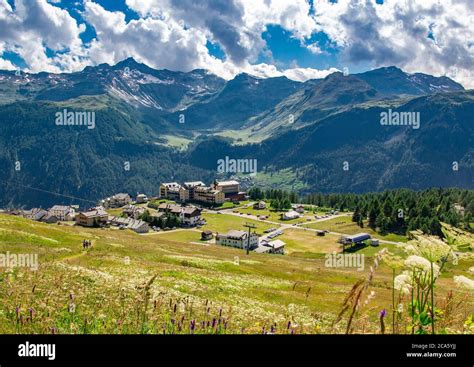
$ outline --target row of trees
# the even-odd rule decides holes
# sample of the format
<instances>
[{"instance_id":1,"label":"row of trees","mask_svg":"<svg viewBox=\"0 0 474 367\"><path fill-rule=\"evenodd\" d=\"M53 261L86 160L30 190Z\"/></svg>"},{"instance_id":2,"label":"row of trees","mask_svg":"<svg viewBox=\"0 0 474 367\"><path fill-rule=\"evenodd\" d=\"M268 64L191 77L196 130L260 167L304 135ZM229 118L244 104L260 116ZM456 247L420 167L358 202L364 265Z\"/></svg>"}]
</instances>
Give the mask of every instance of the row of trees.
<instances>
[{"instance_id":1,"label":"row of trees","mask_svg":"<svg viewBox=\"0 0 474 367\"><path fill-rule=\"evenodd\" d=\"M382 232L394 232L403 233L418 229L428 234L442 235L440 222L445 222L454 226L471 231L471 225L474 214L474 191L458 189L444 189L440 188L421 191L416 191L405 189L388 190L380 193L354 194L316 194L307 196L304 201L316 205L333 207L342 210L346 209L354 211L352 220L363 227L365 219L369 227L378 229Z\"/></svg>"}]
</instances>

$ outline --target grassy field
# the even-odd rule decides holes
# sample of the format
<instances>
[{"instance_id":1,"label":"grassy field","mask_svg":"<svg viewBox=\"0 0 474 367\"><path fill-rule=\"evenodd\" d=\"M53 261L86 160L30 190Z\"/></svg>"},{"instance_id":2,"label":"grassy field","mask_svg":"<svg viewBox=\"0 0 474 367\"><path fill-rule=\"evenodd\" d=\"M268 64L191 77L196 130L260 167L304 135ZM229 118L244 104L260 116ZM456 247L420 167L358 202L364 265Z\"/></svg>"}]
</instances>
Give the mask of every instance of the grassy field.
<instances>
[{"instance_id":1,"label":"grassy field","mask_svg":"<svg viewBox=\"0 0 474 367\"><path fill-rule=\"evenodd\" d=\"M285 232L289 255L248 254L241 250L213 245L201 246L191 242L199 242L199 231L192 230L142 235L133 232L108 229L91 229L74 226L52 225L34 222L12 216L0 215L0 253L23 254L39 254L39 269L35 271L22 267L10 269L0 268L0 333L266 333L272 328L275 333L340 333L344 331L345 321L332 325L346 295L357 281L367 276L374 261L373 253L367 253L364 271L358 271L352 268L327 268L323 253L335 249L334 237L316 238L312 233L294 229ZM378 333L378 315L381 309L389 308L391 297L391 270L382 263L375 272L370 289L375 295L360 310L356 325L358 332ZM437 296L443 299L450 290L455 289L452 276L465 273L474 263L472 259L460 261L459 267L448 267L437 285ZM223 214L205 214L208 229L222 232L248 220ZM460 316L450 321L449 328L460 331L468 314L473 312L471 297L470 302L460 303ZM93 248L84 251L81 244L83 239L92 240ZM257 222L258 230L263 230L265 225ZM457 299L461 299L462 293L456 294Z\"/></svg>"},{"instance_id":2,"label":"grassy field","mask_svg":"<svg viewBox=\"0 0 474 367\"><path fill-rule=\"evenodd\" d=\"M263 210L254 209L251 207L247 207L245 208L241 208L237 209L239 213L250 214L258 217L263 216L268 216L267 220L284 224L306 223L308 219L315 220L315 214L311 213L305 213L301 218L290 220L282 220L281 215L285 212L281 211L276 211L269 209L261 209Z\"/></svg>"},{"instance_id":3,"label":"grassy field","mask_svg":"<svg viewBox=\"0 0 474 367\"><path fill-rule=\"evenodd\" d=\"M372 230L371 228L367 226L367 222L364 222L365 225L364 228L359 227L355 222L352 222L351 216L344 216L314 223L307 224L303 227L323 230L327 230L332 232L336 232L346 234L367 233L371 235L388 241L401 242L407 242L407 238L408 237L391 233L386 235L381 234Z\"/></svg>"},{"instance_id":4,"label":"grassy field","mask_svg":"<svg viewBox=\"0 0 474 367\"><path fill-rule=\"evenodd\" d=\"M257 233L261 234L267 229L274 227L270 224L250 219L245 216L240 217L232 215L220 214L208 213L204 213L202 217L206 220L207 224L202 227L203 230L209 230L215 232L223 233L227 232L232 229L241 230L247 230L244 226L245 223L253 224L257 227L256 230Z\"/></svg>"}]
</instances>

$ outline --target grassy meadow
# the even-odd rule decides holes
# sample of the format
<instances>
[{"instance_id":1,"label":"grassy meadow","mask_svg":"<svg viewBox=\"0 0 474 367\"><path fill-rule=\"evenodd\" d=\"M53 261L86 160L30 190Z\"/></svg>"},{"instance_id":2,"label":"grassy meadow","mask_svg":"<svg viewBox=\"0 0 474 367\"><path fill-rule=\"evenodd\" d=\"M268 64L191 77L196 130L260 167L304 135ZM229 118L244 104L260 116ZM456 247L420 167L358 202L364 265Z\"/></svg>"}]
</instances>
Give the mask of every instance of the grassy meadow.
<instances>
[{"instance_id":1,"label":"grassy meadow","mask_svg":"<svg viewBox=\"0 0 474 367\"><path fill-rule=\"evenodd\" d=\"M383 262L375 259L380 248L365 248L365 268L361 272L354 268L330 268L325 265L324 253L337 251L336 236L315 237L314 232L290 228L281 237L287 244L287 255L256 254L200 241L200 230L182 230L141 235L127 230L82 228L77 226L51 225L0 214L0 253L39 254L39 267L37 271L20 267L10 269L0 268L0 333L166 333L345 333L347 319L336 320L346 297L356 283L372 274L373 278L365 293L353 325L353 333L379 333L379 311L390 308L392 293L392 270ZM453 275L465 275L474 264L472 256L461 259L457 266L447 266L437 284L437 298L442 309L444 302L450 302L450 314L443 317L444 329L451 333L466 332L466 321L473 312L473 298L464 291L457 289L453 281ZM208 224L202 228L220 232L240 228L248 219L222 214L208 214L204 215ZM93 247L83 251L82 239L91 239ZM256 222L258 233L272 225ZM402 252L398 247L386 245L397 254ZM405 330L402 322L399 333Z\"/></svg>"}]
</instances>

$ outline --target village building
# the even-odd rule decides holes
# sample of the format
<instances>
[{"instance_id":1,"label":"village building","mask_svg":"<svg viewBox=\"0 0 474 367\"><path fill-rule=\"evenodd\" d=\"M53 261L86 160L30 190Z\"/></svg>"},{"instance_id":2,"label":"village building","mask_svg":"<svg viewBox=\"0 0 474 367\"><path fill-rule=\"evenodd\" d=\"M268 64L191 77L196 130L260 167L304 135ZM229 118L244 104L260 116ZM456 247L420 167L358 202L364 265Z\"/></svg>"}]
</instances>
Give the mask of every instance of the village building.
<instances>
[{"instance_id":1,"label":"village building","mask_svg":"<svg viewBox=\"0 0 474 367\"><path fill-rule=\"evenodd\" d=\"M119 208L131 203L131 198L129 194L123 193L119 193L114 195L113 196L101 201L101 205L105 208Z\"/></svg>"},{"instance_id":2,"label":"village building","mask_svg":"<svg viewBox=\"0 0 474 367\"><path fill-rule=\"evenodd\" d=\"M234 201L241 201L246 199L246 193L240 191L240 184L237 180L221 181L216 180L211 186L212 189L217 190L223 192L226 199Z\"/></svg>"},{"instance_id":3,"label":"village building","mask_svg":"<svg viewBox=\"0 0 474 367\"><path fill-rule=\"evenodd\" d=\"M40 219L40 222L47 223L51 224L56 223L59 221L57 217L52 214L48 212Z\"/></svg>"},{"instance_id":4,"label":"village building","mask_svg":"<svg viewBox=\"0 0 474 367\"><path fill-rule=\"evenodd\" d=\"M208 187L203 186L199 186L194 188L194 200L205 203L211 205L215 205L224 203L225 199L225 194L221 191Z\"/></svg>"},{"instance_id":5,"label":"village building","mask_svg":"<svg viewBox=\"0 0 474 367\"><path fill-rule=\"evenodd\" d=\"M213 232L208 230L204 230L206 231L201 232L201 240L205 241L210 240L213 238Z\"/></svg>"},{"instance_id":6,"label":"village building","mask_svg":"<svg viewBox=\"0 0 474 367\"><path fill-rule=\"evenodd\" d=\"M192 227L197 225L202 222L201 215L201 211L197 208L193 206L184 206L173 204L161 203L158 208L158 211L162 213L170 213L178 216L183 226L187 226Z\"/></svg>"},{"instance_id":7,"label":"village building","mask_svg":"<svg viewBox=\"0 0 474 367\"><path fill-rule=\"evenodd\" d=\"M134 205L130 204L124 207L123 212L127 217L135 219L139 219L140 216L145 213L146 209L145 207L138 207Z\"/></svg>"},{"instance_id":8,"label":"village building","mask_svg":"<svg viewBox=\"0 0 474 367\"><path fill-rule=\"evenodd\" d=\"M56 205L49 209L49 213L50 213L56 217L60 221L73 221L75 218L76 214L75 209L70 206Z\"/></svg>"},{"instance_id":9,"label":"village building","mask_svg":"<svg viewBox=\"0 0 474 367\"><path fill-rule=\"evenodd\" d=\"M108 223L113 226L121 227L125 228L130 229L137 233L148 233L150 229L148 223L145 222L141 220L137 220L132 218L125 218L114 216L109 216L108 219Z\"/></svg>"},{"instance_id":10,"label":"village building","mask_svg":"<svg viewBox=\"0 0 474 367\"><path fill-rule=\"evenodd\" d=\"M195 188L200 187L205 187L205 184L201 181L196 181L192 182L184 182L183 186L180 189L180 201L192 201L196 200L195 197L194 193Z\"/></svg>"},{"instance_id":11,"label":"village building","mask_svg":"<svg viewBox=\"0 0 474 367\"><path fill-rule=\"evenodd\" d=\"M303 205L295 205L294 207L294 211L295 211L300 214L303 214L305 211L305 209Z\"/></svg>"},{"instance_id":12,"label":"village building","mask_svg":"<svg viewBox=\"0 0 474 367\"><path fill-rule=\"evenodd\" d=\"M282 220L291 220L296 219L300 217L300 214L298 212L291 210L293 211L289 211L282 214Z\"/></svg>"},{"instance_id":13,"label":"village building","mask_svg":"<svg viewBox=\"0 0 474 367\"><path fill-rule=\"evenodd\" d=\"M235 248L247 249L248 245L250 250L252 250L258 247L259 239L258 235L255 233L250 233L250 240L248 232L243 231L235 230L231 230L225 234L216 234L216 244L224 246L237 247Z\"/></svg>"},{"instance_id":14,"label":"village building","mask_svg":"<svg viewBox=\"0 0 474 367\"><path fill-rule=\"evenodd\" d=\"M261 201L254 203L253 208L259 210L267 209L266 208L266 203L264 201Z\"/></svg>"},{"instance_id":15,"label":"village building","mask_svg":"<svg viewBox=\"0 0 474 367\"><path fill-rule=\"evenodd\" d=\"M87 227L96 227L101 226L107 223L108 214L103 207L95 207L97 208L92 208L84 212L79 213L76 217L76 225L79 225Z\"/></svg>"},{"instance_id":16,"label":"village building","mask_svg":"<svg viewBox=\"0 0 474 367\"><path fill-rule=\"evenodd\" d=\"M270 248L270 253L277 254L284 254L285 242L281 241L283 240L275 240L267 242L262 242L263 246Z\"/></svg>"},{"instance_id":17,"label":"village building","mask_svg":"<svg viewBox=\"0 0 474 367\"><path fill-rule=\"evenodd\" d=\"M36 221L40 221L44 216L48 214L48 213L46 210L38 208L33 208L30 210L26 210L22 212L22 216L27 219Z\"/></svg>"},{"instance_id":18,"label":"village building","mask_svg":"<svg viewBox=\"0 0 474 367\"><path fill-rule=\"evenodd\" d=\"M254 249L254 252L262 254L263 253L270 253L271 249L271 248L266 246L260 245L258 247Z\"/></svg>"},{"instance_id":19,"label":"village building","mask_svg":"<svg viewBox=\"0 0 474 367\"><path fill-rule=\"evenodd\" d=\"M175 182L170 182L172 183L162 183L160 186L159 193L159 197L165 199L173 200L178 201L180 200L180 193L181 185Z\"/></svg>"},{"instance_id":20,"label":"village building","mask_svg":"<svg viewBox=\"0 0 474 367\"><path fill-rule=\"evenodd\" d=\"M148 197L144 194L138 194L136 197L136 201L135 199L136 204L140 204L147 203L149 201Z\"/></svg>"},{"instance_id":21,"label":"village building","mask_svg":"<svg viewBox=\"0 0 474 367\"><path fill-rule=\"evenodd\" d=\"M346 245L350 245L351 248L354 245L359 245L363 243L363 241L370 240L371 238L370 234L364 233L358 233L358 234L347 236L342 236L339 241L342 245L344 252L346 249Z\"/></svg>"}]
</instances>

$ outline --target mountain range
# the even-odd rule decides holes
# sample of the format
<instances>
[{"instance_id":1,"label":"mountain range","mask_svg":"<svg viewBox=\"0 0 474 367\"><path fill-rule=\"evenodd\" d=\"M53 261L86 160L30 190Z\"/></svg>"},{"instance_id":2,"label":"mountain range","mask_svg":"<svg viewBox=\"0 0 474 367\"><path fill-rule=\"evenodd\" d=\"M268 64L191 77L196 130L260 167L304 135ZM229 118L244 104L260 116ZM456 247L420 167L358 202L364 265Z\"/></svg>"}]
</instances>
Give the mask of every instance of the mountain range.
<instances>
[{"instance_id":1,"label":"mountain range","mask_svg":"<svg viewBox=\"0 0 474 367\"><path fill-rule=\"evenodd\" d=\"M247 185L293 189L303 194L313 192L366 192L398 187L421 189L434 186L474 187L474 92L446 77L436 77L421 73L409 74L393 66L347 75L337 72L324 78L298 82L283 77L261 78L243 73L228 81L201 69L185 72L155 70L130 58L115 65L102 64L74 73L53 74L44 72L36 74L0 70L0 180L3 188L0 192L0 206L46 206L56 203L76 203L84 205L119 191L156 194L160 181L209 181L215 178L238 177ZM259 171L254 175L216 172L217 160L227 157L235 159L256 159ZM95 112L95 129L79 125L59 126L55 123L55 113L64 112ZM407 118L419 113L421 125L381 125L381 114L389 110Z\"/></svg>"}]
</instances>

